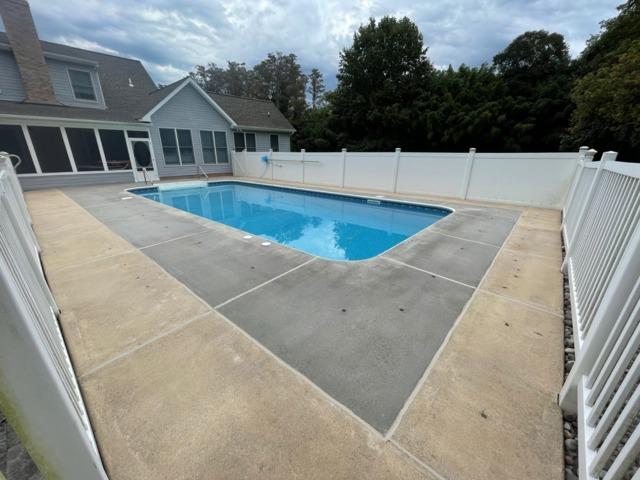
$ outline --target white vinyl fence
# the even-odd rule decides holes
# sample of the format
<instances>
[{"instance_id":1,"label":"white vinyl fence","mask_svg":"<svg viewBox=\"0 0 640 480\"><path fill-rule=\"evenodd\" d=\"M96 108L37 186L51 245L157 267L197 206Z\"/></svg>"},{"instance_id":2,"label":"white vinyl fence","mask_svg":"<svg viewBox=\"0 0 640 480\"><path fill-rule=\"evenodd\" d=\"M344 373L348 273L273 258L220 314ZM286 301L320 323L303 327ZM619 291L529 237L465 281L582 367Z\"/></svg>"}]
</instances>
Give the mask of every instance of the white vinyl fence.
<instances>
[{"instance_id":1,"label":"white vinyl fence","mask_svg":"<svg viewBox=\"0 0 640 480\"><path fill-rule=\"evenodd\" d=\"M57 321L58 308L47 284L39 258L39 247L31 224L31 220L9 155L0 153L0 407L19 433L45 478L103 480L107 478L102 466L78 386Z\"/></svg>"},{"instance_id":2,"label":"white vinyl fence","mask_svg":"<svg viewBox=\"0 0 640 480\"><path fill-rule=\"evenodd\" d=\"M394 152L348 152L344 149L340 152L251 152L232 152L233 175L307 184L372 190L410 194L431 195L561 209L575 172L579 155L574 152L544 153L478 153L473 148L467 153L407 153L398 149Z\"/></svg>"},{"instance_id":3,"label":"white vinyl fence","mask_svg":"<svg viewBox=\"0 0 640 480\"><path fill-rule=\"evenodd\" d=\"M580 479L629 479L630 469L640 456L640 165L615 162L615 152L605 152L600 162L593 162L594 151L583 151L564 209L563 233L566 250L564 266L569 280L574 328L575 363L560 394L560 404L564 409L578 413ZM640 471L636 471L632 480L640 480Z\"/></svg>"}]
</instances>

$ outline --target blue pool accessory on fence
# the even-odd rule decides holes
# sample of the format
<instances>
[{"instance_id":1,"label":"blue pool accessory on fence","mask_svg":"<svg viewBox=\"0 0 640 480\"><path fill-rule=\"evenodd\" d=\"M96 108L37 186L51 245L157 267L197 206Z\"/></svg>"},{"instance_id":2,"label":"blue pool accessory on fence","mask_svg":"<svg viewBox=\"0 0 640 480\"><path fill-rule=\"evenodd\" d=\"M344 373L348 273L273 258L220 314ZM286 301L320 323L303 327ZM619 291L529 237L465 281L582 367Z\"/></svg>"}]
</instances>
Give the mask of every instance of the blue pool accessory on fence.
<instances>
[{"instance_id":1,"label":"blue pool accessory on fence","mask_svg":"<svg viewBox=\"0 0 640 480\"><path fill-rule=\"evenodd\" d=\"M261 157L261 161L262 161L266 164L270 163L269 162L269 157L268 155L264 155Z\"/></svg>"}]
</instances>

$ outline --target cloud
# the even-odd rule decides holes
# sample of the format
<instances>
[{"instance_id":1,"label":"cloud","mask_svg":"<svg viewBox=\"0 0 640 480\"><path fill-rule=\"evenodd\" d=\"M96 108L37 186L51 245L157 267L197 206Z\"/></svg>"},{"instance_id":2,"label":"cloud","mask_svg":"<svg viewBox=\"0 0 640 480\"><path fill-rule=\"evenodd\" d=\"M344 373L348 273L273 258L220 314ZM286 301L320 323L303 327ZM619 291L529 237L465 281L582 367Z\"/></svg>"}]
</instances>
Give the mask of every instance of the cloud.
<instances>
[{"instance_id":1,"label":"cloud","mask_svg":"<svg viewBox=\"0 0 640 480\"><path fill-rule=\"evenodd\" d=\"M544 29L564 34L573 56L579 55L590 35L597 33L600 21L615 15L619 0L440 0L418 2L411 0L186 0L182 1L160 0L133 3L129 0L68 0L61 2L46 0L30 0L39 34L44 39L141 59L157 83L169 83L186 74L196 65L212 62L223 65L229 60L244 62L251 66L263 59L268 52L296 53L304 70L320 67L330 88L334 86L340 50L351 43L355 30L370 17L379 18L385 15L408 16L417 24L423 34L429 57L436 66L478 65L489 61L516 36L528 30Z\"/></svg>"}]
</instances>

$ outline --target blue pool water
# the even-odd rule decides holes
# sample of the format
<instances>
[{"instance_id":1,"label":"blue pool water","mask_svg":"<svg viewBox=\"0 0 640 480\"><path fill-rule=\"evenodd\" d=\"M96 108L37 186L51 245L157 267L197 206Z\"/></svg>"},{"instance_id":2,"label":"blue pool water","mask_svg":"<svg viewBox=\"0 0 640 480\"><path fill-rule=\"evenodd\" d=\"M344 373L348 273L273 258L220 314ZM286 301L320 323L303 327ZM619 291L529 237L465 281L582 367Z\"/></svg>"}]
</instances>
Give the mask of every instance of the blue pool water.
<instances>
[{"instance_id":1,"label":"blue pool water","mask_svg":"<svg viewBox=\"0 0 640 480\"><path fill-rule=\"evenodd\" d=\"M306 252L313 255L335 260L360 260L373 257L389 249L447 215L451 211L440 208L353 197L348 196L237 182L217 182L201 188L183 188L172 190L158 190L157 187L131 190L132 192L167 205L210 219Z\"/></svg>"}]
</instances>

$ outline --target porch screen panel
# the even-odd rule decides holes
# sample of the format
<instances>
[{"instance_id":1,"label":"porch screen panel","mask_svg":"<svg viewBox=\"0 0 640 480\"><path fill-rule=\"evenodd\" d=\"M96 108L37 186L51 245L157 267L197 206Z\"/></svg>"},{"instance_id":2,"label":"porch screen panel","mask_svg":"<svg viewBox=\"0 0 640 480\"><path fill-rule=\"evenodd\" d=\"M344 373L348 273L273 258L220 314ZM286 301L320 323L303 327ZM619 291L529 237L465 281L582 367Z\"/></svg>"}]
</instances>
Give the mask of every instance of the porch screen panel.
<instances>
[{"instance_id":1,"label":"porch screen panel","mask_svg":"<svg viewBox=\"0 0 640 480\"><path fill-rule=\"evenodd\" d=\"M24 136L22 129L19 125L0 125L0 151L1 151L20 156L21 162L16 171L19 174L36 173L35 167ZM13 164L17 163L14 159Z\"/></svg>"},{"instance_id":2,"label":"porch screen panel","mask_svg":"<svg viewBox=\"0 0 640 480\"><path fill-rule=\"evenodd\" d=\"M67 135L76 165L78 171L103 171L104 168L96 139L95 133L93 129L77 128L66 128Z\"/></svg>"},{"instance_id":3,"label":"porch screen panel","mask_svg":"<svg viewBox=\"0 0 640 480\"><path fill-rule=\"evenodd\" d=\"M124 132L123 130L111 130L101 129L99 132L102 146L107 164L108 170L127 170L131 169L131 161L130 159Z\"/></svg>"},{"instance_id":4,"label":"porch screen panel","mask_svg":"<svg viewBox=\"0 0 640 480\"><path fill-rule=\"evenodd\" d=\"M70 161L62 138L62 134L59 127L54 127L28 126L28 129L41 169L43 173L50 173L71 172L72 170Z\"/></svg>"}]
</instances>

